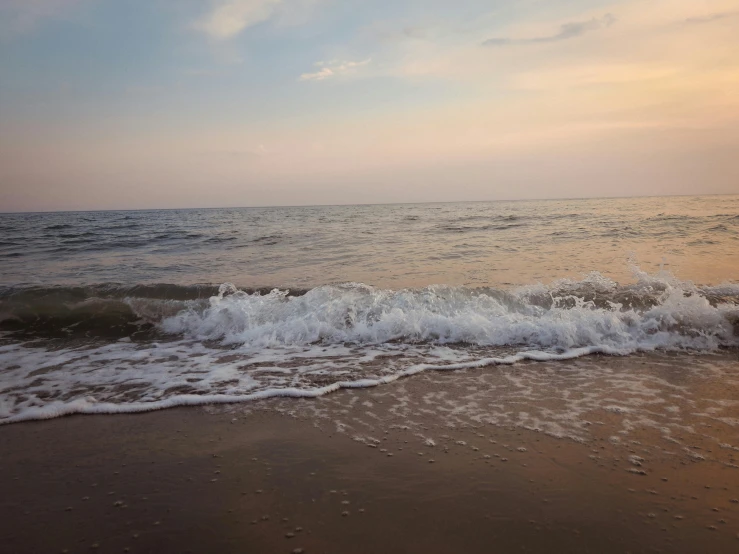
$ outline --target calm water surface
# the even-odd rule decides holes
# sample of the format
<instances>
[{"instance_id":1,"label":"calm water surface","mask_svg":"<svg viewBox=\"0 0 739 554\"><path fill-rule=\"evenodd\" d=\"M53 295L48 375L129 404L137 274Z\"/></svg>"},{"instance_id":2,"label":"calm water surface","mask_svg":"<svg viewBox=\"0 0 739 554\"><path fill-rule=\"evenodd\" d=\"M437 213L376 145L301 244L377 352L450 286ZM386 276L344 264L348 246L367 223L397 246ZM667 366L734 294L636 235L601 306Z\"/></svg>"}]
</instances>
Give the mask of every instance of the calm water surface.
<instances>
[{"instance_id":1,"label":"calm water surface","mask_svg":"<svg viewBox=\"0 0 739 554\"><path fill-rule=\"evenodd\" d=\"M630 261L651 272L663 266L679 278L703 284L714 284L739 279L739 196L693 197L396 205L61 213L0 215L0 282L4 285L54 285L171 283L183 285L231 282L243 287L284 286L308 288L327 283L358 282L391 289L439 284L481 286L521 285L563 278L579 278L594 270L622 282L632 279Z\"/></svg>"}]
</instances>

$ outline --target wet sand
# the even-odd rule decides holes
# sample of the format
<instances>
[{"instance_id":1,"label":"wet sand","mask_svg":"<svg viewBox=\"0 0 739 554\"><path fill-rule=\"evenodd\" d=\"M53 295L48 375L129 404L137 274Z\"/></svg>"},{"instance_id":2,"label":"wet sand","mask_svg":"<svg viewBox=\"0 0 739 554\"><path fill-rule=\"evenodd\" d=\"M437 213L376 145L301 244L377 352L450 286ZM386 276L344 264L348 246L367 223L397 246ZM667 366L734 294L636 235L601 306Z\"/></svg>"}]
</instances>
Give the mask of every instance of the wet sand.
<instances>
[{"instance_id":1,"label":"wet sand","mask_svg":"<svg viewBox=\"0 0 739 554\"><path fill-rule=\"evenodd\" d=\"M318 400L278 400L249 405L213 408L183 408L137 415L79 416L0 427L0 551L11 553L83 552L428 553L551 552L739 552L739 452L695 443L695 455L663 447L653 431L634 429L621 444L608 439L618 426L605 415L587 439L580 442L518 427L474 422L453 424L424 407L421 399L461 381L459 374L410 379L378 389L343 391ZM399 401L413 403L416 415L412 422L398 409ZM357 422L372 420L361 433ZM713 431L730 434L734 427Z\"/></svg>"}]
</instances>

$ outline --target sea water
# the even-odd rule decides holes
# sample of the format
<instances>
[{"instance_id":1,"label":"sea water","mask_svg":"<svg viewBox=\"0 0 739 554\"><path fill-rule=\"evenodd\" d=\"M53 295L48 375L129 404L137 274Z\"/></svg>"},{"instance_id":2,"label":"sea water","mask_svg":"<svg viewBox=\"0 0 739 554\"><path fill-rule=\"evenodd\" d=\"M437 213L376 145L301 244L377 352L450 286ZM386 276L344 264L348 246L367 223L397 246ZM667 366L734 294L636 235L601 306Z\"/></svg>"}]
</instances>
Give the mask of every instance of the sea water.
<instances>
[{"instance_id":1,"label":"sea water","mask_svg":"<svg viewBox=\"0 0 739 554\"><path fill-rule=\"evenodd\" d=\"M645 353L689 359L700 372L703 358L722 355L729 385L736 380L736 351L739 339L739 196L692 197L395 205L14 214L0 214L0 424L69 414L136 412L182 405L246 402L275 396L316 397L344 388L385 386L421 373L481 368L498 372L525 361L562 361L596 355L627 357Z\"/></svg>"}]
</instances>

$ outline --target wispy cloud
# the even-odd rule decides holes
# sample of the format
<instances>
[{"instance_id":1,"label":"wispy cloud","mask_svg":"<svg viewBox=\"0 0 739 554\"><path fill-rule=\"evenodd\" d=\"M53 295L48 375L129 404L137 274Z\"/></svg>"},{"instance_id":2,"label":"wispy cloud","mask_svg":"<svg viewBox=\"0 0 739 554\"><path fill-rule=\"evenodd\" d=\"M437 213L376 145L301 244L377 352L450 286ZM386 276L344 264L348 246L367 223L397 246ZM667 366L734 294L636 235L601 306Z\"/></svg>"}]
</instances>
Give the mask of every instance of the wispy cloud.
<instances>
[{"instance_id":1,"label":"wispy cloud","mask_svg":"<svg viewBox=\"0 0 739 554\"><path fill-rule=\"evenodd\" d=\"M302 74L299 78L300 81L318 81L355 73L359 67L368 65L371 61L371 58L361 61L344 61L342 62L337 60L316 62L314 65L319 68L317 71Z\"/></svg>"},{"instance_id":2,"label":"wispy cloud","mask_svg":"<svg viewBox=\"0 0 739 554\"><path fill-rule=\"evenodd\" d=\"M244 31L259 24L268 22L288 26L304 24L308 21L317 6L324 4L327 0L211 0L212 9L194 23L194 27L216 40L226 40L236 37Z\"/></svg>"},{"instance_id":3,"label":"wispy cloud","mask_svg":"<svg viewBox=\"0 0 739 554\"><path fill-rule=\"evenodd\" d=\"M283 0L228 0L217 2L212 11L195 24L200 29L210 36L217 39L229 39L239 34L245 29L266 21L275 16Z\"/></svg>"},{"instance_id":4,"label":"wispy cloud","mask_svg":"<svg viewBox=\"0 0 739 554\"><path fill-rule=\"evenodd\" d=\"M13 38L32 31L38 27L43 21L55 18L63 17L73 9L76 5L80 4L85 0L1 0L0 5L0 38Z\"/></svg>"},{"instance_id":5,"label":"wispy cloud","mask_svg":"<svg viewBox=\"0 0 739 554\"><path fill-rule=\"evenodd\" d=\"M735 16L739 15L739 12L722 12L720 13L715 13L704 16L692 17L685 19L685 23L692 24L697 24L708 23L729 18Z\"/></svg>"},{"instance_id":6,"label":"wispy cloud","mask_svg":"<svg viewBox=\"0 0 739 554\"><path fill-rule=\"evenodd\" d=\"M560 26L559 31L553 34L549 35L520 39L507 37L501 37L491 38L483 42L483 46L500 46L512 44L524 44L547 43L562 41L580 36L591 31L609 27L615 23L617 19L610 13L600 18L593 18L589 20L583 21L565 23Z\"/></svg>"}]
</instances>

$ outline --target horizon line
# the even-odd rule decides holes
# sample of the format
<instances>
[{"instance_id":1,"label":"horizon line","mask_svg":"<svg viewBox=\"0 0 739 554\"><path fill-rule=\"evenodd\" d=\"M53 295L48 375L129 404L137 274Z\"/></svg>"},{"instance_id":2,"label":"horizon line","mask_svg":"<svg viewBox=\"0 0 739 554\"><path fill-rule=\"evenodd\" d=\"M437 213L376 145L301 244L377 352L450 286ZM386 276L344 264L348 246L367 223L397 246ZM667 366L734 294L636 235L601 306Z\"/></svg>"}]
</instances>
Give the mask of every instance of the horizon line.
<instances>
[{"instance_id":1,"label":"horizon line","mask_svg":"<svg viewBox=\"0 0 739 554\"><path fill-rule=\"evenodd\" d=\"M384 202L321 204L296 204L274 205L234 206L169 207L165 208L116 208L82 209L36 210L0 211L0 215L37 214L121 212L207 210L242 209L296 208L343 207L411 205L441 204L527 202L541 202L589 200L612 200L654 198L678 198L732 196L739 195L739 191L727 193L693 194L639 195L623 196L562 197L505 199L487 200L422 201L418 202Z\"/></svg>"}]
</instances>

